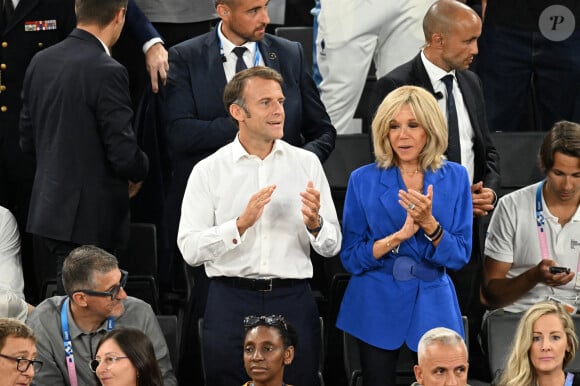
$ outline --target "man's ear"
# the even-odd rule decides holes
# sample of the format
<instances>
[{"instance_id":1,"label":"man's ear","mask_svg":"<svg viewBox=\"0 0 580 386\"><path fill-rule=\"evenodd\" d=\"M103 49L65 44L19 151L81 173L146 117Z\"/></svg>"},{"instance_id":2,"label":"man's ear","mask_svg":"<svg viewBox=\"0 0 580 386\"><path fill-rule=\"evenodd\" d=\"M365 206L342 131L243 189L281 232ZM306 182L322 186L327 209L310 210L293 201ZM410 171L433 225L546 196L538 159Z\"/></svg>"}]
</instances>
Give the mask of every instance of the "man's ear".
<instances>
[{"instance_id":1,"label":"man's ear","mask_svg":"<svg viewBox=\"0 0 580 386\"><path fill-rule=\"evenodd\" d=\"M219 3L216 9L217 13L220 18L223 18L229 15L229 7L225 4L221 3L220 5Z\"/></svg>"},{"instance_id":2,"label":"man's ear","mask_svg":"<svg viewBox=\"0 0 580 386\"><path fill-rule=\"evenodd\" d=\"M414 365L413 369L417 382L422 385L423 383L422 370L420 366L418 365Z\"/></svg>"},{"instance_id":3,"label":"man's ear","mask_svg":"<svg viewBox=\"0 0 580 386\"><path fill-rule=\"evenodd\" d=\"M246 114L242 107L236 104L232 103L229 107L229 111L231 115L236 121L240 122L245 120L246 116Z\"/></svg>"},{"instance_id":4,"label":"man's ear","mask_svg":"<svg viewBox=\"0 0 580 386\"><path fill-rule=\"evenodd\" d=\"M79 306L84 307L88 306L87 305L87 295L81 292L75 292L71 297L71 301L72 301Z\"/></svg>"},{"instance_id":5,"label":"man's ear","mask_svg":"<svg viewBox=\"0 0 580 386\"><path fill-rule=\"evenodd\" d=\"M290 346L285 350L284 355L284 363L285 365L289 365L292 363L294 356L294 346Z\"/></svg>"}]
</instances>

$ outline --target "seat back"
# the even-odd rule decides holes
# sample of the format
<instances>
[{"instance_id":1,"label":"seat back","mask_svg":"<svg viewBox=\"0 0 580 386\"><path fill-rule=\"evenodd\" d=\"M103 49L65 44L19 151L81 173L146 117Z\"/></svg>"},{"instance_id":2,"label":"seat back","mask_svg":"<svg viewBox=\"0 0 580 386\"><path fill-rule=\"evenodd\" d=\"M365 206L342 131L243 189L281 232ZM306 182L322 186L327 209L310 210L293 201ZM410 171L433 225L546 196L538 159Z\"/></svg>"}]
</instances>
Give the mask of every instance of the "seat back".
<instances>
[{"instance_id":1,"label":"seat back","mask_svg":"<svg viewBox=\"0 0 580 386\"><path fill-rule=\"evenodd\" d=\"M299 42L302 44L306 62L307 68L311 71L313 63L313 26L296 26L294 27L277 27L275 30L275 34L280 37L293 41Z\"/></svg>"},{"instance_id":2,"label":"seat back","mask_svg":"<svg viewBox=\"0 0 580 386\"><path fill-rule=\"evenodd\" d=\"M169 352L170 357L174 372L176 374L178 373L178 369L180 357L180 332L178 326L177 316L173 315L157 315L157 319L166 341Z\"/></svg>"},{"instance_id":3,"label":"seat back","mask_svg":"<svg viewBox=\"0 0 580 386\"><path fill-rule=\"evenodd\" d=\"M127 270L130 274L139 275L151 275L157 278L158 268L157 241L157 233L155 224L147 223L130 223L130 233L127 248L119 253L119 264L121 268Z\"/></svg>"},{"instance_id":4,"label":"seat back","mask_svg":"<svg viewBox=\"0 0 580 386\"><path fill-rule=\"evenodd\" d=\"M350 134L348 135L340 135L336 137L335 148L323 166L326 176L328 180L339 219L342 219L342 211L348 182L351 172L359 167L372 162L372 152L370 139L368 134Z\"/></svg>"},{"instance_id":5,"label":"seat back","mask_svg":"<svg viewBox=\"0 0 580 386\"><path fill-rule=\"evenodd\" d=\"M133 275L129 272L125 289L128 295L134 297L138 298L148 303L152 308L154 313L158 314L159 308L159 295L158 288L155 277L151 275Z\"/></svg>"},{"instance_id":6,"label":"seat back","mask_svg":"<svg viewBox=\"0 0 580 386\"><path fill-rule=\"evenodd\" d=\"M508 193L543 179L543 175L537 167L537 155L546 132L492 132L491 136L500 158L500 164L501 186L499 194L501 196Z\"/></svg>"}]
</instances>

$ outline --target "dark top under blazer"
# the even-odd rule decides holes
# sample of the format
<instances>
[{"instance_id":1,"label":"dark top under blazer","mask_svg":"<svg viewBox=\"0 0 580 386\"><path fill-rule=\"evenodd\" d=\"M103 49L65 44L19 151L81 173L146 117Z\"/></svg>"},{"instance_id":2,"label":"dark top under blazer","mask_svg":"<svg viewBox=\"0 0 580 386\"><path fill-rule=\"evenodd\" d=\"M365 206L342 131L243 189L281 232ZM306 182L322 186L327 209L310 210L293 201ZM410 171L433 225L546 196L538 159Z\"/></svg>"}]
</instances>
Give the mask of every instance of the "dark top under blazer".
<instances>
[{"instance_id":1,"label":"dark top under blazer","mask_svg":"<svg viewBox=\"0 0 580 386\"><path fill-rule=\"evenodd\" d=\"M213 30L205 34L176 45L169 50L170 68L167 85L166 114L166 129L173 159L174 177L183 184L182 195L185 188L185 183L194 165L199 161L233 140L238 129L229 116L223 102L223 94L226 83L217 32ZM295 146L302 147L315 153L322 162L326 160L334 147L336 132L320 99L318 91L312 78L306 67L302 46L298 43L267 34L258 45L265 65L280 72L284 79L283 92L286 99L284 106L285 111L284 140Z\"/></svg>"},{"instance_id":2,"label":"dark top under blazer","mask_svg":"<svg viewBox=\"0 0 580 386\"><path fill-rule=\"evenodd\" d=\"M468 70L463 71L456 71L456 76L470 120L474 133L473 143L474 159L474 183L483 181L484 186L497 192L500 186L499 155L491 139L485 116L484 100L480 80L476 74ZM405 85L413 85L423 87L434 95L434 90L430 79L422 61L420 52L414 59L398 67L377 81L371 105L372 117L386 95L396 88ZM474 241L472 254L480 258L483 250L483 240L481 216L474 221Z\"/></svg>"},{"instance_id":3,"label":"dark top under blazer","mask_svg":"<svg viewBox=\"0 0 580 386\"><path fill-rule=\"evenodd\" d=\"M27 226L29 232L45 237L82 244L93 244L106 248L115 248L125 238L128 231L129 201L127 183L129 179L136 181L145 179L148 168L148 158L138 147L131 124L132 114L127 72L125 68L109 56L98 39L84 30L75 29L65 40L37 54L27 70L23 86L23 104L20 123L20 144L24 152L35 153L37 164Z\"/></svg>"}]
</instances>

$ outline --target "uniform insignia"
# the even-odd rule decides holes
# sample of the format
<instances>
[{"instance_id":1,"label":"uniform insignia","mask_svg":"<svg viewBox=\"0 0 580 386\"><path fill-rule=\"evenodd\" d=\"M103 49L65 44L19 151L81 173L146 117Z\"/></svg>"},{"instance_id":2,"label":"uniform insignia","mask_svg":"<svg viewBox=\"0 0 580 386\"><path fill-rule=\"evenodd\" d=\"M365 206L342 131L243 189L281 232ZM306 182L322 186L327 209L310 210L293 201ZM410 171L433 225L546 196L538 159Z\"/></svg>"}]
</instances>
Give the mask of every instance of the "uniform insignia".
<instances>
[{"instance_id":1,"label":"uniform insignia","mask_svg":"<svg viewBox=\"0 0 580 386\"><path fill-rule=\"evenodd\" d=\"M57 24L56 20L53 19L51 20L26 21L24 26L25 32L34 32L39 31L56 30L57 28Z\"/></svg>"}]
</instances>

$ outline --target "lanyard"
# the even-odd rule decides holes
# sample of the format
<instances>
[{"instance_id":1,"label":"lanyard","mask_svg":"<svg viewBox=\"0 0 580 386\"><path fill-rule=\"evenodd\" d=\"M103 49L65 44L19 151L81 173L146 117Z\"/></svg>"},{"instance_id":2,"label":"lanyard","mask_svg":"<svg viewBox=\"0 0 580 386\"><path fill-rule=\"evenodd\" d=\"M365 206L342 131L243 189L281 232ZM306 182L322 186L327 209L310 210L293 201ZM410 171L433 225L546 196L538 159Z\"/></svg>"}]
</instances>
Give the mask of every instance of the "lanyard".
<instances>
[{"instance_id":1,"label":"lanyard","mask_svg":"<svg viewBox=\"0 0 580 386\"><path fill-rule=\"evenodd\" d=\"M545 222L545 218L543 214L542 195L541 193L545 180L538 185L536 192L536 216L537 228L540 245L542 259L550 259L547 243L547 239L544 227Z\"/></svg>"},{"instance_id":2,"label":"lanyard","mask_svg":"<svg viewBox=\"0 0 580 386\"><path fill-rule=\"evenodd\" d=\"M572 373L567 373L565 384L564 386L572 386L574 378L574 374Z\"/></svg>"},{"instance_id":3,"label":"lanyard","mask_svg":"<svg viewBox=\"0 0 580 386\"><path fill-rule=\"evenodd\" d=\"M221 57L223 62L227 61L226 60L226 57L224 51L222 42L219 34L218 29L221 28L221 22L216 28L216 33L218 37L220 53L220 57ZM253 67L260 65L261 55L257 41L255 42L255 54Z\"/></svg>"},{"instance_id":4,"label":"lanyard","mask_svg":"<svg viewBox=\"0 0 580 386\"><path fill-rule=\"evenodd\" d=\"M78 384L73 352L72 341L69 326L68 320L68 316L69 298L67 298L63 304L61 311L61 326L64 345L65 354L69 377L70 383L71 386L77 386ZM109 317L107 321L107 331L113 330L114 326L114 321L112 317Z\"/></svg>"}]
</instances>

